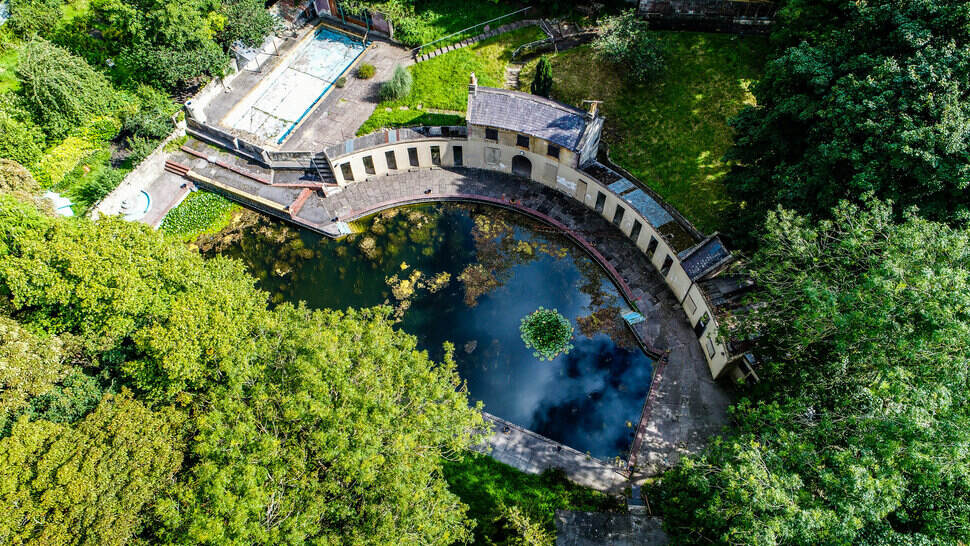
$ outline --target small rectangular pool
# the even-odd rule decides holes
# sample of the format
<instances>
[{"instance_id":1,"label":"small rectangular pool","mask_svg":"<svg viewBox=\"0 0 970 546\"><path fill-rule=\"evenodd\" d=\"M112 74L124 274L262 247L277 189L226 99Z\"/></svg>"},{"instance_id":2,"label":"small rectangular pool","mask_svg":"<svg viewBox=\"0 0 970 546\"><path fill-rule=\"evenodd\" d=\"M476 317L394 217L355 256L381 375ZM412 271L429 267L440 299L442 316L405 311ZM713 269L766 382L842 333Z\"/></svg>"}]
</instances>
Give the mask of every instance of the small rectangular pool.
<instances>
[{"instance_id":1,"label":"small rectangular pool","mask_svg":"<svg viewBox=\"0 0 970 546\"><path fill-rule=\"evenodd\" d=\"M224 125L253 134L266 141L281 143L343 74L366 49L366 44L349 36L324 27L319 29L312 38L279 67L275 70L235 107L230 112L222 122Z\"/></svg>"}]
</instances>

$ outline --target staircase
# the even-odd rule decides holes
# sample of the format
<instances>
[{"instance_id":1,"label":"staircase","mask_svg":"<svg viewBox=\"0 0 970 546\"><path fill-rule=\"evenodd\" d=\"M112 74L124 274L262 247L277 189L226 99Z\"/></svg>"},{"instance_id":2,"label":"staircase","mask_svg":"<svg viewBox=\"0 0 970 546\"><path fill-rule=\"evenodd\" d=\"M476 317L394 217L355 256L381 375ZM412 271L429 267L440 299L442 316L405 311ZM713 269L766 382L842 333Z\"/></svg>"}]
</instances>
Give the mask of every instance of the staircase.
<instances>
[{"instance_id":1,"label":"staircase","mask_svg":"<svg viewBox=\"0 0 970 546\"><path fill-rule=\"evenodd\" d=\"M506 71L505 87L512 90L519 90L521 84L520 79L520 74L525 65L513 62L507 66Z\"/></svg>"}]
</instances>

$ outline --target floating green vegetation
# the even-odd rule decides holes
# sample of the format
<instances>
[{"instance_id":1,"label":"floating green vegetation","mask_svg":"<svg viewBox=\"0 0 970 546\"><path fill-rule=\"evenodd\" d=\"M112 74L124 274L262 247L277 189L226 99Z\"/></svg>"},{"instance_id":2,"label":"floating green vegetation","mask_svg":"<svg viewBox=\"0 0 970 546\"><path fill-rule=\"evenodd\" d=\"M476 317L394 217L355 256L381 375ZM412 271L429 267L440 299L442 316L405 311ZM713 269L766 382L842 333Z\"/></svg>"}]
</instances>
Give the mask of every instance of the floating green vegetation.
<instances>
[{"instance_id":1,"label":"floating green vegetation","mask_svg":"<svg viewBox=\"0 0 970 546\"><path fill-rule=\"evenodd\" d=\"M526 346L534 350L534 355L541 360L552 360L561 354L566 354L574 347L570 342L573 336L573 327L565 317L555 309L548 310L541 307L521 320L520 330L522 339Z\"/></svg>"},{"instance_id":2,"label":"floating green vegetation","mask_svg":"<svg viewBox=\"0 0 970 546\"><path fill-rule=\"evenodd\" d=\"M229 225L233 211L239 207L221 195L202 191L192 193L180 204L167 214L160 227L161 231L174 235L185 241L190 241L203 234L214 233L223 229Z\"/></svg>"}]
</instances>

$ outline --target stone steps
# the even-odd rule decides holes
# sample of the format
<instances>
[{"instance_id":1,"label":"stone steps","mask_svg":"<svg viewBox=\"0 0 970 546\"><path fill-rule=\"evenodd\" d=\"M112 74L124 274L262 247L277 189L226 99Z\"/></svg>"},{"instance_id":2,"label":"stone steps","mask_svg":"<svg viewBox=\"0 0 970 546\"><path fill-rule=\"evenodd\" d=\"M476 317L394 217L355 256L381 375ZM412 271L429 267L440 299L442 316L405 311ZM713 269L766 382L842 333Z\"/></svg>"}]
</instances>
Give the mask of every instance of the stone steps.
<instances>
[{"instance_id":1,"label":"stone steps","mask_svg":"<svg viewBox=\"0 0 970 546\"><path fill-rule=\"evenodd\" d=\"M515 22L506 24L489 30L471 38L466 39L456 43L441 47L431 52L418 55L415 58L415 62L422 62L448 52L457 50L504 33L511 32L528 26L537 24L537 20L521 20Z\"/></svg>"}]
</instances>

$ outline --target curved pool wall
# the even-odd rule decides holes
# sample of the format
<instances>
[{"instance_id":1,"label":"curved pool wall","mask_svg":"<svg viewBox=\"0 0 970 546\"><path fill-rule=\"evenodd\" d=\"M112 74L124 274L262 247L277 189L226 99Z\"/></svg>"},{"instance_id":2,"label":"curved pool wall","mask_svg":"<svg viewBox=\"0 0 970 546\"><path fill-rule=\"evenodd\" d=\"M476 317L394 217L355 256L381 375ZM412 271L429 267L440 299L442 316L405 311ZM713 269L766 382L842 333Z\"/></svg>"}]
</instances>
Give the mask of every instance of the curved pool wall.
<instances>
[{"instance_id":1,"label":"curved pool wall","mask_svg":"<svg viewBox=\"0 0 970 546\"><path fill-rule=\"evenodd\" d=\"M718 334L719 328L713 306L705 294L687 273L678 254L681 249L674 248L640 208L586 172L562 163L555 164L552 170L543 167L552 164L550 159L534 152L521 149L504 141L485 143L484 134L469 133L465 127L448 128L424 128L423 132L405 129L384 131L361 137L327 149L327 155L333 165L338 184L344 185L393 173L388 166L386 154L392 153L399 167L408 166L413 169L462 166L502 172L512 175L512 157L519 156L528 157L534 166L531 180L569 196L610 221L614 220L618 210L623 209L622 220L616 227L623 233L647 256L678 300L689 323L695 326L706 318L706 325L700 328L698 340L712 376L717 379L728 368L729 352ZM485 163L485 146L499 150L498 162ZM636 239L632 238L635 222L640 225ZM371 168L365 169L364 157L370 158ZM456 157L461 157L461 165L456 165ZM606 199L597 204L600 194ZM457 156L455 148L462 148ZM416 166L410 161L416 157ZM349 178L343 173L348 169Z\"/></svg>"},{"instance_id":2,"label":"curved pool wall","mask_svg":"<svg viewBox=\"0 0 970 546\"><path fill-rule=\"evenodd\" d=\"M422 280L449 273L451 281L434 291L418 287L400 311L402 329L418 337L420 347L441 360L445 341L454 343L459 376L467 382L470 398L483 401L489 413L599 459L628 456L652 375L652 361L635 344L620 316L626 307L622 294L598 265L570 239L532 219L483 205L433 204L394 210L355 223L356 235L336 241L305 230L296 238L259 238L259 228L232 243L221 253L244 260L276 301L304 302L312 308L363 308L386 303L399 305L388 278L408 279L418 271ZM550 361L539 361L522 342L519 331L520 319L540 306L559 310L577 329L572 350ZM469 301L469 286L477 286L459 276L464 270L480 264L499 281ZM601 325L583 330L578 323L594 316L605 317Z\"/></svg>"}]
</instances>

